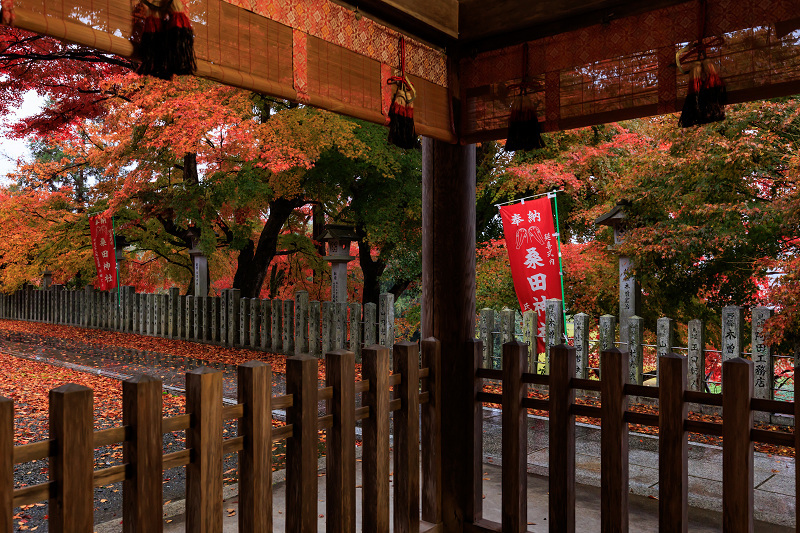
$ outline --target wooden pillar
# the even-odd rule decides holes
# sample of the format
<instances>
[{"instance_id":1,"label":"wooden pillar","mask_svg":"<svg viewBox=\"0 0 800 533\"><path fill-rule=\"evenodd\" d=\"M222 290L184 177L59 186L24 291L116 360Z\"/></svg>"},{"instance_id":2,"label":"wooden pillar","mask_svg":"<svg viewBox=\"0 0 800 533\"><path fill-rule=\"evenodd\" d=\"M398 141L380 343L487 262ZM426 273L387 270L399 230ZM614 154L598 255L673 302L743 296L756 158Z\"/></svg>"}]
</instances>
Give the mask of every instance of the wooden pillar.
<instances>
[{"instance_id":1,"label":"wooden pillar","mask_svg":"<svg viewBox=\"0 0 800 533\"><path fill-rule=\"evenodd\" d=\"M440 360L441 356L441 343L435 339L430 338L422 340L421 344L422 354L422 366L428 368L429 373L423 390L427 390L429 397L428 402L421 406L421 448L422 470L422 519L436 525L442 521L441 502L441 487L442 483L441 462L442 453L441 444L441 433L442 423L440 406L442 399Z\"/></svg>"},{"instance_id":2,"label":"wooden pillar","mask_svg":"<svg viewBox=\"0 0 800 533\"><path fill-rule=\"evenodd\" d=\"M354 382L355 354L351 351L340 349L326 354L326 385L333 388L333 398L328 401L328 413L333 415L333 426L328 430L327 439L326 468L326 531L334 531L344 533L356 533L355 426L355 397Z\"/></svg>"},{"instance_id":3,"label":"wooden pillar","mask_svg":"<svg viewBox=\"0 0 800 533\"><path fill-rule=\"evenodd\" d=\"M162 505L162 382L158 379L143 374L123 382L123 425L130 427L132 436L123 443L123 461L129 464L133 475L123 481L123 533L155 533L163 531Z\"/></svg>"},{"instance_id":4,"label":"wooden pillar","mask_svg":"<svg viewBox=\"0 0 800 533\"><path fill-rule=\"evenodd\" d=\"M379 345L373 345L364 349L362 355L362 379L369 381L369 389L362 394L362 405L369 408L369 416L362 421L363 437L362 466L362 530L378 533L389 533L390 529L389 459L390 453L389 430L389 409L390 391L388 382L389 372L389 350Z\"/></svg>"},{"instance_id":5,"label":"wooden pillar","mask_svg":"<svg viewBox=\"0 0 800 533\"><path fill-rule=\"evenodd\" d=\"M554 533L575 533L575 416L569 412L575 400L575 392L570 385L570 381L576 372L576 348L560 344L551 348L551 367L549 377L550 381L549 392L550 409L549 432L550 444L549 448L550 460L549 487L549 530Z\"/></svg>"},{"instance_id":6,"label":"wooden pillar","mask_svg":"<svg viewBox=\"0 0 800 533\"><path fill-rule=\"evenodd\" d=\"M0 533L12 533L14 529L13 515L14 463L13 459L14 437L14 407L12 399L0 397Z\"/></svg>"},{"instance_id":7,"label":"wooden pillar","mask_svg":"<svg viewBox=\"0 0 800 533\"><path fill-rule=\"evenodd\" d=\"M50 391L49 395L50 409L50 438L56 443L50 459L50 480L54 483L49 500L49 530L55 533L91 533L93 529L93 392L89 388L74 384L66 384Z\"/></svg>"},{"instance_id":8,"label":"wooden pillar","mask_svg":"<svg viewBox=\"0 0 800 533\"><path fill-rule=\"evenodd\" d=\"M522 405L523 398L527 397L527 384L522 382L522 376L527 366L527 346L517 340L503 344L502 427L502 529L504 533L524 533L527 529L527 411Z\"/></svg>"},{"instance_id":9,"label":"wooden pillar","mask_svg":"<svg viewBox=\"0 0 800 533\"><path fill-rule=\"evenodd\" d=\"M475 503L473 489L480 486L481 477L480 467L475 471L473 453L475 449L473 430L481 428L472 417L481 412L475 409L475 381L472 369L475 365L475 346L481 346L473 341L475 322L475 145L453 145L423 137L423 257L422 338L434 337L441 342L442 389L449 392L442 397L441 407L443 421L441 447L449 452L442 455L442 509L445 532L460 532L465 522L480 516L480 490ZM477 367L482 363L482 347L478 355Z\"/></svg>"},{"instance_id":10,"label":"wooden pillar","mask_svg":"<svg viewBox=\"0 0 800 533\"><path fill-rule=\"evenodd\" d=\"M273 531L272 510L272 422L271 403L272 371L270 365L259 361L250 361L238 366L238 401L245 405L244 415L239 421L239 435L244 436L243 448L238 454L240 480L239 485L239 530L269 533Z\"/></svg>"},{"instance_id":11,"label":"wooden pillar","mask_svg":"<svg viewBox=\"0 0 800 533\"><path fill-rule=\"evenodd\" d=\"M722 382L723 396L723 531L731 533L752 533L754 529L753 516L754 494L754 447L749 435L753 427L753 412L749 409L754 390L753 375L753 362L740 358L734 358L723 362Z\"/></svg>"},{"instance_id":12,"label":"wooden pillar","mask_svg":"<svg viewBox=\"0 0 800 533\"><path fill-rule=\"evenodd\" d=\"M662 375L660 380L659 403L659 531L666 533L688 533L688 443L685 425L688 415L688 405L683 399L687 384L688 359L673 352L661 357L660 367Z\"/></svg>"},{"instance_id":13,"label":"wooden pillar","mask_svg":"<svg viewBox=\"0 0 800 533\"><path fill-rule=\"evenodd\" d=\"M394 444L394 513L393 517L394 531L419 531L419 509L419 357L418 344L409 342L395 344L393 354L394 372L401 375L401 382L394 390L394 398L400 400L400 408L393 413Z\"/></svg>"},{"instance_id":14,"label":"wooden pillar","mask_svg":"<svg viewBox=\"0 0 800 533\"><path fill-rule=\"evenodd\" d=\"M628 452L628 426L624 419L628 401L624 391L624 385L628 379L629 365L627 351L623 352L615 348L601 352L601 417L602 421L601 432L601 533L628 533L628 503L629 481Z\"/></svg>"},{"instance_id":15,"label":"wooden pillar","mask_svg":"<svg viewBox=\"0 0 800 533\"><path fill-rule=\"evenodd\" d=\"M199 533L221 533L223 524L222 515L223 490L222 473L223 454L222 449L222 372L205 367L201 367L186 373L186 411L191 414L191 426L186 433L187 448L191 448L192 461L186 466L186 530Z\"/></svg>"},{"instance_id":16,"label":"wooden pillar","mask_svg":"<svg viewBox=\"0 0 800 533\"><path fill-rule=\"evenodd\" d=\"M298 355L286 358L286 391L293 396L293 406L287 410L287 422L293 426L292 436L287 439L286 466L286 505L287 511L285 533L316 533L318 528L317 519L317 447L318 443L317 426L317 359L307 355Z\"/></svg>"}]
</instances>

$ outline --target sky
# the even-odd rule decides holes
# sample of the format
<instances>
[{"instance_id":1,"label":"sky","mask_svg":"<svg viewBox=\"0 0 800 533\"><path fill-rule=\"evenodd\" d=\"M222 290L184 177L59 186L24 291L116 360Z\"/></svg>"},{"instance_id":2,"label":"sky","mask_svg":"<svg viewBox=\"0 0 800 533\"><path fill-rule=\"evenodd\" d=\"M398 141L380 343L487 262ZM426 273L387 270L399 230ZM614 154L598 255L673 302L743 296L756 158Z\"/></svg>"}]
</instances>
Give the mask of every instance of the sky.
<instances>
[{"instance_id":1,"label":"sky","mask_svg":"<svg viewBox=\"0 0 800 533\"><path fill-rule=\"evenodd\" d=\"M9 121L30 116L38 112L44 106L44 99L39 96L33 91L28 91L23 97L23 101L13 116L9 117L8 121L0 122L0 181L4 181L6 175L17 167L17 160L20 158L30 158L30 153L25 140L11 139L6 136Z\"/></svg>"}]
</instances>

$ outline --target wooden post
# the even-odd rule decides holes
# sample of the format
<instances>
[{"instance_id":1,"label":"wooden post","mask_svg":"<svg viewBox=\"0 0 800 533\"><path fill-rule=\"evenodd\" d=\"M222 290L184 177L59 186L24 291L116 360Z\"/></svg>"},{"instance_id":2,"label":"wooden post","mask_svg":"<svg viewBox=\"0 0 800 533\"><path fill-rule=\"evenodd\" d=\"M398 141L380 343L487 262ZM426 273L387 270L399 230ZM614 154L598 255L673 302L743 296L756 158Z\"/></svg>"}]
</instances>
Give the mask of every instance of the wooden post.
<instances>
[{"instance_id":1,"label":"wooden post","mask_svg":"<svg viewBox=\"0 0 800 533\"><path fill-rule=\"evenodd\" d=\"M754 448L750 436L753 425L753 412L749 409L754 390L753 377L753 362L740 358L733 358L723 362L723 374L722 379L723 397L723 530L727 533L750 533L754 532L753 515L754 491Z\"/></svg>"},{"instance_id":2,"label":"wooden post","mask_svg":"<svg viewBox=\"0 0 800 533\"><path fill-rule=\"evenodd\" d=\"M550 411L549 416L549 466L549 531L553 533L575 533L575 416L569 412L575 400L575 393L569 382L576 374L576 348L561 344L551 348L551 366L549 390Z\"/></svg>"},{"instance_id":3,"label":"wooden post","mask_svg":"<svg viewBox=\"0 0 800 533\"><path fill-rule=\"evenodd\" d=\"M442 396L442 419L447 422L442 429L442 449L448 451L442 455L442 513L445 532L462 531L465 524L479 519L482 513L481 473L482 409L476 402L476 389L482 381L475 378L475 370L482 365L482 344L474 340L475 314L475 145L453 145L424 137L422 142L423 194L422 313L422 338L435 337L441 342L442 389L448 392Z\"/></svg>"},{"instance_id":4,"label":"wooden post","mask_svg":"<svg viewBox=\"0 0 800 533\"><path fill-rule=\"evenodd\" d=\"M502 527L504 533L519 533L527 531L527 410L522 407L522 399L527 397L527 384L522 383L522 376L527 366L527 346L517 340L503 344L502 426Z\"/></svg>"},{"instance_id":5,"label":"wooden post","mask_svg":"<svg viewBox=\"0 0 800 533\"><path fill-rule=\"evenodd\" d=\"M441 378L441 343L432 337L421 341L422 355L422 366L428 368L428 375L424 389L429 393L428 402L421 406L421 447L422 469L422 519L432 524L437 524L442 521L441 500L441 489L442 483L441 460L442 453L441 442L441 435L442 423L440 406L442 393Z\"/></svg>"},{"instance_id":6,"label":"wooden post","mask_svg":"<svg viewBox=\"0 0 800 533\"><path fill-rule=\"evenodd\" d=\"M479 320L479 337L483 344L483 368L493 368L492 362L493 348L494 347L495 311L489 308L480 309Z\"/></svg>"},{"instance_id":7,"label":"wooden post","mask_svg":"<svg viewBox=\"0 0 800 533\"><path fill-rule=\"evenodd\" d=\"M628 351L622 353L619 349L613 348L601 352L601 415L602 419L601 434L601 533L628 533L628 496L629 488L628 449L628 427L624 417L628 401L624 391L624 385L628 379L629 361Z\"/></svg>"},{"instance_id":8,"label":"wooden post","mask_svg":"<svg viewBox=\"0 0 800 533\"><path fill-rule=\"evenodd\" d=\"M204 366L186 373L186 412L191 414L191 426L186 433L187 448L192 449L192 459L186 468L186 530L199 533L222 533L222 503L223 499L222 470L222 373Z\"/></svg>"},{"instance_id":9,"label":"wooden post","mask_svg":"<svg viewBox=\"0 0 800 533\"><path fill-rule=\"evenodd\" d=\"M13 459L14 437L14 407L12 399L0 397L0 533L12 533L14 529L13 520L14 463Z\"/></svg>"},{"instance_id":10,"label":"wooden post","mask_svg":"<svg viewBox=\"0 0 800 533\"><path fill-rule=\"evenodd\" d=\"M123 425L130 427L132 437L123 441L123 462L129 464L133 475L123 481L123 533L156 533L163 530L162 507L162 386L161 380L145 375L139 375L122 383L123 393Z\"/></svg>"},{"instance_id":11,"label":"wooden post","mask_svg":"<svg viewBox=\"0 0 800 533\"><path fill-rule=\"evenodd\" d=\"M419 511L419 352L418 344L409 342L395 343L393 355L394 371L402 376L400 385L395 386L394 397L401 399L401 407L393 414L394 442L394 531L418 531L420 518Z\"/></svg>"},{"instance_id":12,"label":"wooden post","mask_svg":"<svg viewBox=\"0 0 800 533\"><path fill-rule=\"evenodd\" d=\"M688 359L673 352L661 357L660 367L662 375L660 380L659 401L659 531L667 533L688 533L688 443L685 426L688 414L688 405L683 399L687 384Z\"/></svg>"},{"instance_id":13,"label":"wooden post","mask_svg":"<svg viewBox=\"0 0 800 533\"><path fill-rule=\"evenodd\" d=\"M579 313L573 316L574 330L574 346L576 350L576 364L575 377L585 379L588 374L587 368L589 359L589 315L583 313Z\"/></svg>"},{"instance_id":14,"label":"wooden post","mask_svg":"<svg viewBox=\"0 0 800 533\"><path fill-rule=\"evenodd\" d=\"M50 391L49 395L50 409L50 437L54 442L55 449L50 459L50 479L54 484L49 501L49 531L56 533L91 533L93 529L93 393L89 388L74 384L66 384Z\"/></svg>"},{"instance_id":15,"label":"wooden post","mask_svg":"<svg viewBox=\"0 0 800 533\"><path fill-rule=\"evenodd\" d=\"M363 440L362 459L362 531L385 533L390 532L389 458L390 454L389 437L389 407L390 393L388 381L389 373L389 349L376 344L365 348L362 353L362 379L369 381L369 388L362 396L362 405L369 408L369 415L362 423L362 436Z\"/></svg>"},{"instance_id":16,"label":"wooden post","mask_svg":"<svg viewBox=\"0 0 800 533\"><path fill-rule=\"evenodd\" d=\"M328 413L333 415L333 427L328 431L327 440L326 469L326 530L344 533L356 533L355 464L355 391L354 382L355 356L353 352L341 349L326 354L326 385L333 388L333 397L328 403Z\"/></svg>"},{"instance_id":17,"label":"wooden post","mask_svg":"<svg viewBox=\"0 0 800 533\"><path fill-rule=\"evenodd\" d=\"M238 382L238 402L244 404L244 416L239 420L238 434L244 437L243 449L238 453L239 477L239 531L271 533L273 529L272 512L272 422L271 403L272 371L270 365L259 361L248 361L237 368Z\"/></svg>"},{"instance_id":18,"label":"wooden post","mask_svg":"<svg viewBox=\"0 0 800 533\"><path fill-rule=\"evenodd\" d=\"M287 423L293 426L292 436L287 439L286 468L286 508L290 510L286 517L286 533L315 533L317 529L317 496L318 492L317 479L317 359L304 354L286 358L286 393L293 395L293 406L287 410Z\"/></svg>"}]
</instances>

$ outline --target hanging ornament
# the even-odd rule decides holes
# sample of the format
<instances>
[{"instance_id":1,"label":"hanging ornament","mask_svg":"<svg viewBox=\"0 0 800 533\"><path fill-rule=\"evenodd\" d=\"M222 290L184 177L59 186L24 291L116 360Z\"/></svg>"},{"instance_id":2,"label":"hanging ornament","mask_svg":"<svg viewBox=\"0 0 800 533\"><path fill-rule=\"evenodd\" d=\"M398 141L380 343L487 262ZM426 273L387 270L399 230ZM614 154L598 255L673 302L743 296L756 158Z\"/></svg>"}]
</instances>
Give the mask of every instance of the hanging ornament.
<instances>
[{"instance_id":1,"label":"hanging ornament","mask_svg":"<svg viewBox=\"0 0 800 533\"><path fill-rule=\"evenodd\" d=\"M707 48L720 45L725 41L720 37L706 39L706 0L698 0L698 38L696 42L690 44L678 51L676 55L676 65L681 73L686 74L681 64L696 56L696 60L690 70L690 78L687 88L687 94L679 121L679 126L684 128L700 124L705 124L725 120L725 107L727 100L726 88L714 65L707 57Z\"/></svg>"},{"instance_id":2,"label":"hanging ornament","mask_svg":"<svg viewBox=\"0 0 800 533\"><path fill-rule=\"evenodd\" d=\"M387 80L387 84L395 84L395 89L388 115L389 119L389 129L388 142L404 149L416 148L418 144L418 138L415 130L413 112L413 102L416 97L416 90L405 73L405 45L404 38L400 37L400 75L391 77Z\"/></svg>"},{"instance_id":3,"label":"hanging ornament","mask_svg":"<svg viewBox=\"0 0 800 533\"><path fill-rule=\"evenodd\" d=\"M196 62L194 52L194 34L183 4L180 0L167 0L160 4L152 3L147 0L140 0L134 7L132 15L133 20L130 40L133 44L136 57L141 61L137 72L142 75L148 75L168 80L175 74L182 75L193 73L196 68Z\"/></svg>"},{"instance_id":4,"label":"hanging ornament","mask_svg":"<svg viewBox=\"0 0 800 533\"><path fill-rule=\"evenodd\" d=\"M526 42L523 46L523 59L522 63L523 73L522 82L518 87L520 92L514 99L511 106L507 137L505 151L524 151L546 147L541 135L541 130L535 105L528 93L530 85L527 80L528 66L528 46Z\"/></svg>"},{"instance_id":5,"label":"hanging ornament","mask_svg":"<svg viewBox=\"0 0 800 533\"><path fill-rule=\"evenodd\" d=\"M0 22L5 25L13 25L15 21L14 8L14 0L3 0L0 3Z\"/></svg>"}]
</instances>

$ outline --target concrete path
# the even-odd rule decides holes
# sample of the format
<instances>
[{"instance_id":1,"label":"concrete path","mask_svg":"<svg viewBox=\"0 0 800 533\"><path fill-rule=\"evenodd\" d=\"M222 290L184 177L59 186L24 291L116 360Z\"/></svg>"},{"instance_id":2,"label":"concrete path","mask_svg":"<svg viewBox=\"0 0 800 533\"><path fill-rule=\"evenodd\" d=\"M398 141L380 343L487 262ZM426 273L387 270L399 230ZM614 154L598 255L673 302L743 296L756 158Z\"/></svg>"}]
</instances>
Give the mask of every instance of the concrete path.
<instances>
[{"instance_id":1,"label":"concrete path","mask_svg":"<svg viewBox=\"0 0 800 533\"><path fill-rule=\"evenodd\" d=\"M534 474L528 474L528 531L538 533L548 532L548 481L546 477ZM577 484L576 497L576 530L585 533L600 532L600 490L595 487ZM658 532L658 500L631 494L629 504L630 530L639 533ZM493 465L484 465L484 518L499 523L501 514L500 495L500 467ZM689 531L700 533L722 532L721 513L691 507ZM180 533L186 531L182 501L165 506L164 533ZM238 531L238 498L235 494L235 488L228 488L229 497L223 502L223 532L230 533ZM274 526L277 533L285 530L285 483L279 480L274 487ZM318 510L318 531L325 531L325 477L322 471L319 479ZM793 533L793 528L758 522L754 530L761 533ZM118 521L95 527L96 533L114 533L122 530ZM361 531L360 487L357 491L357 531ZM357 467L357 484L360 485L361 471L359 461Z\"/></svg>"}]
</instances>

